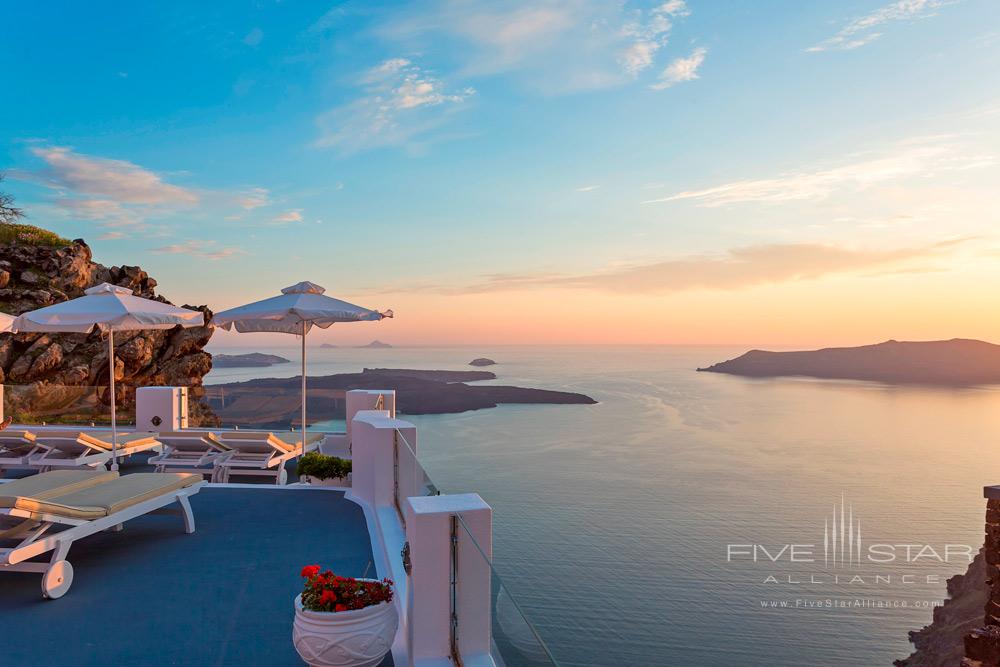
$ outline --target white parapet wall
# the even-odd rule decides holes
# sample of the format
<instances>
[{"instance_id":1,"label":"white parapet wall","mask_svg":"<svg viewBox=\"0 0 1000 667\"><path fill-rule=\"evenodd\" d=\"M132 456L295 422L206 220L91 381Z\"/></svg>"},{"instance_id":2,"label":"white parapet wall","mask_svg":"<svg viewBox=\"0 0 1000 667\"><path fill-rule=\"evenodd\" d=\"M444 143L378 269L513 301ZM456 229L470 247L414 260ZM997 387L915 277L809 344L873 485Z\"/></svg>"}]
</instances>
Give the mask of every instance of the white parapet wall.
<instances>
[{"instance_id":1,"label":"white parapet wall","mask_svg":"<svg viewBox=\"0 0 1000 667\"><path fill-rule=\"evenodd\" d=\"M408 497L406 511L406 533L412 565L407 594L407 628L412 667L436 667L450 664L452 652L452 567L455 575L456 649L466 667L494 666L491 654L491 571L487 558L492 558L492 508L477 494Z\"/></svg>"},{"instance_id":2,"label":"white parapet wall","mask_svg":"<svg viewBox=\"0 0 1000 667\"><path fill-rule=\"evenodd\" d=\"M428 495L423 471L416 458L417 432L413 423L393 418L388 410L357 410L349 424L353 435L353 468L351 497L369 509L373 539L384 558L380 570L396 580L401 613L400 640L405 642L408 667L451 667L452 534L454 530L458 629L458 647L465 667L491 666L491 573L487 558L492 558L492 510L478 494ZM411 572L406 574L400 554L405 541L409 546ZM460 514L462 524L453 518Z\"/></svg>"}]
</instances>

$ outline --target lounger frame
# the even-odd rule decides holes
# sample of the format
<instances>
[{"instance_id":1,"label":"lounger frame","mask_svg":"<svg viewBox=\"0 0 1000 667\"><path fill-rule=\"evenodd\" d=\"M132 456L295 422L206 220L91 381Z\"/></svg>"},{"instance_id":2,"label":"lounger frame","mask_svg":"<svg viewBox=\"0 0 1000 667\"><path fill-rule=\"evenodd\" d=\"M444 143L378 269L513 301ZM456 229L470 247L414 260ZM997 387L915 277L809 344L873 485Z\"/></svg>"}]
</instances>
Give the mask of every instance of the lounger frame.
<instances>
[{"instance_id":1,"label":"lounger frame","mask_svg":"<svg viewBox=\"0 0 1000 667\"><path fill-rule=\"evenodd\" d=\"M38 443L44 450L39 454L33 455L29 460L30 467L37 468L42 472L58 468L77 468L106 466L111 462L112 454L110 443L84 431L79 431L75 438L68 435L53 436L44 432L36 433L36 438L43 440L72 440L84 450L74 457L57 446ZM158 447L160 443L151 435L149 439L130 442L126 440L117 444L117 457L120 459ZM87 437L92 438L95 442L88 442Z\"/></svg>"},{"instance_id":2,"label":"lounger frame","mask_svg":"<svg viewBox=\"0 0 1000 667\"><path fill-rule=\"evenodd\" d=\"M190 496L199 492L206 482L200 481L190 486L174 490L138 503L106 516L93 519L77 519L51 514L11 508L0 509L0 514L36 523L24 531L25 536L17 546L10 548L0 548L0 571L35 572L43 573L42 589L44 597L53 598L62 597L72 582L72 567L66 560L70 548L76 540L110 529L119 529L124 522L162 509L176 502L180 505L184 520L185 532L189 534L195 532L195 521L189 500ZM49 562L27 562L31 558L49 552L53 552ZM47 531L55 525L67 525L71 527L46 536Z\"/></svg>"}]
</instances>

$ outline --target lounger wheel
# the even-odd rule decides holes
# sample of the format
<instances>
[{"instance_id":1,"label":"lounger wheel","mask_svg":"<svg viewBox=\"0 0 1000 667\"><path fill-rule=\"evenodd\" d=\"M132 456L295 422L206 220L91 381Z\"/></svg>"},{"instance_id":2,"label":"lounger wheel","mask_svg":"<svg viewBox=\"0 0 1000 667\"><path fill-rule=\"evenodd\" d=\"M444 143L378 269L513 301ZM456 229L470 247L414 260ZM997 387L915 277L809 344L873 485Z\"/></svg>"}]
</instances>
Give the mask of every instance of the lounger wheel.
<instances>
[{"instance_id":1,"label":"lounger wheel","mask_svg":"<svg viewBox=\"0 0 1000 667\"><path fill-rule=\"evenodd\" d=\"M51 564L48 569L44 572L42 580L42 591L45 598L52 599L56 599L61 597L67 592L71 585L73 580L73 567L68 561L60 560Z\"/></svg>"}]
</instances>

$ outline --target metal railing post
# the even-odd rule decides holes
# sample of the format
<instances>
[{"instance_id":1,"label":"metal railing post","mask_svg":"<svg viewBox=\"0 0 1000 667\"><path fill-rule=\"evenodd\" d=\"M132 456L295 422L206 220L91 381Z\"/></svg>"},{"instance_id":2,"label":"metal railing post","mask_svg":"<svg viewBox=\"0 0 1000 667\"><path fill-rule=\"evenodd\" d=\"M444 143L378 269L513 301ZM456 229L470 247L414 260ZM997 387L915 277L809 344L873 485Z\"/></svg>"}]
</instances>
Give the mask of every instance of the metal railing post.
<instances>
[{"instance_id":1,"label":"metal railing post","mask_svg":"<svg viewBox=\"0 0 1000 667\"><path fill-rule=\"evenodd\" d=\"M462 667L462 661L458 641L458 595L457 591L458 575L458 515L452 515L450 521L450 564L450 610L449 633L449 642L451 658L457 667Z\"/></svg>"}]
</instances>

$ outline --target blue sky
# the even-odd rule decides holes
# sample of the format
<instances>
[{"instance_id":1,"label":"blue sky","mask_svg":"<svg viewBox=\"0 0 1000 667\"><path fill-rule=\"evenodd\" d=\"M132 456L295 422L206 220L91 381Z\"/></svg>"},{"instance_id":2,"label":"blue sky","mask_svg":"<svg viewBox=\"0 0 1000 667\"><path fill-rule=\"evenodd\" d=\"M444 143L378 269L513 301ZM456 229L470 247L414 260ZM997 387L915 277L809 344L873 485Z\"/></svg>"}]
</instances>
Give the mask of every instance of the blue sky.
<instances>
[{"instance_id":1,"label":"blue sky","mask_svg":"<svg viewBox=\"0 0 1000 667\"><path fill-rule=\"evenodd\" d=\"M392 332L402 342L779 342L827 340L846 312L868 324L837 329L836 341L891 334L938 335L916 312L876 326L853 310L856 296L898 300L919 281L954 308L954 290L990 279L1000 140L1000 2L931 0L822 2L467 2L408 3L297 2L51 3L7 7L2 51L8 101L0 107L0 167L30 222L89 241L99 262L142 264L172 300L228 308L306 278L371 307L392 307L401 315ZM829 294L831 310L775 333L769 323L801 314L808 294ZM963 319L974 303L953 317L982 336L1000 334L1000 321ZM637 313L634 318L603 317L595 327L583 308ZM529 322L559 320L544 330L508 322L512 306ZM735 322L707 315L721 309L741 318ZM483 314L473 324L461 315L471 308ZM749 298L762 310L741 312Z\"/></svg>"}]
</instances>

